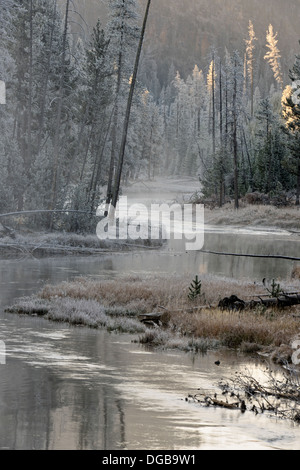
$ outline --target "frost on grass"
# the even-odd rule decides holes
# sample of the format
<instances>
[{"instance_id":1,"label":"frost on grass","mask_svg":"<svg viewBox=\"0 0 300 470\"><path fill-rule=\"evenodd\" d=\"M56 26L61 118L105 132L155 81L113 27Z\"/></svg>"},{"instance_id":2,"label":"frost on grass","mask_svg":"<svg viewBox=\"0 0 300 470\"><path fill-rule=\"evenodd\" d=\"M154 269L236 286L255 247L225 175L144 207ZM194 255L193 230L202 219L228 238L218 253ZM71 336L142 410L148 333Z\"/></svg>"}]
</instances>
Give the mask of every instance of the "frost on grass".
<instances>
[{"instance_id":1,"label":"frost on grass","mask_svg":"<svg viewBox=\"0 0 300 470\"><path fill-rule=\"evenodd\" d=\"M19 301L10 311L41 315L51 320L66 322L75 325L84 325L95 328L103 327L110 331L126 332L140 335L139 342L155 347L197 352L203 352L219 346L232 348L250 352L265 351L271 354L274 349L284 345L290 345L292 339L299 330L299 305L290 309L256 308L241 312L237 310L224 311L217 307L220 299L233 294L243 299L266 295L265 287L254 282L228 279L209 275L201 276L204 298L190 300L188 295L191 278L184 276L146 276L142 277L138 276L130 276L115 280L100 281L88 278L80 278L55 285L45 286L37 296ZM299 280L289 280L280 284L284 290L299 290ZM161 318L157 325L150 319L153 324L149 329L149 318L164 312L168 313L166 322ZM145 319L145 313L149 314L148 323L142 323Z\"/></svg>"},{"instance_id":2,"label":"frost on grass","mask_svg":"<svg viewBox=\"0 0 300 470\"><path fill-rule=\"evenodd\" d=\"M98 302L94 300L78 299L74 299L70 297L59 298L55 298L50 301L34 297L20 299L15 305L6 309L7 312L14 313L43 316L51 321L68 323L72 325L80 325L95 328L99 328L103 327L110 331L117 331L129 333L141 333L145 332L146 328L143 324L136 319L117 315L109 315L106 311L105 307Z\"/></svg>"},{"instance_id":3,"label":"frost on grass","mask_svg":"<svg viewBox=\"0 0 300 470\"><path fill-rule=\"evenodd\" d=\"M220 346L220 342L218 340L205 338L190 338L182 335L178 333L177 334L170 331L166 331L158 329L149 329L144 333L145 334L138 339L141 344L148 344L155 347L163 349L175 349L187 352L199 353L206 353L210 349L214 349Z\"/></svg>"},{"instance_id":4,"label":"frost on grass","mask_svg":"<svg viewBox=\"0 0 300 470\"><path fill-rule=\"evenodd\" d=\"M46 301L35 296L30 297L25 297L20 299L12 306L5 309L6 312L33 315L38 315L43 316L48 314L50 310L51 306L50 302Z\"/></svg>"},{"instance_id":5,"label":"frost on grass","mask_svg":"<svg viewBox=\"0 0 300 470\"><path fill-rule=\"evenodd\" d=\"M47 316L49 320L66 322L75 325L82 325L94 328L99 328L103 327L110 331L117 331L129 333L139 333L145 331L145 327L136 319L116 315L112 316L107 313L105 307L94 300L73 299L69 297L64 298L59 298L54 300Z\"/></svg>"}]
</instances>

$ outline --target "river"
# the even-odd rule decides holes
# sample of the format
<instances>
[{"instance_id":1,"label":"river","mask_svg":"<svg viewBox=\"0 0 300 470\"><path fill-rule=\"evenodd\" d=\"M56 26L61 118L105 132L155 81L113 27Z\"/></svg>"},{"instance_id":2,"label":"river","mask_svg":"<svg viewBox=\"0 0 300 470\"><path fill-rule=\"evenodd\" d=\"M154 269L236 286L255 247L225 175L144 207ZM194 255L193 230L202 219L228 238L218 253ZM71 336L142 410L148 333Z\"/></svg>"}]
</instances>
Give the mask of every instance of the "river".
<instances>
[{"instance_id":1,"label":"river","mask_svg":"<svg viewBox=\"0 0 300 470\"><path fill-rule=\"evenodd\" d=\"M46 283L55 283L81 275L112 280L128 273L163 273L186 272L193 276L197 272L208 272L226 276L243 277L259 280L264 276L283 278L289 277L293 263L284 261L225 258L193 252L181 252L176 244L155 252L146 250L91 257L62 257L1 260L0 281L0 340L5 344L6 360L0 367L0 449L7 449L189 450L224 449L298 449L300 445L300 427L292 422L277 420L269 416L237 411L207 408L184 400L188 393L199 388L215 391L221 378L231 378L235 372L247 369L257 377L264 376L264 367L260 360L231 352L210 352L204 356L171 351L151 351L133 342L134 336L53 323L42 318L26 317L4 313L4 307L13 303L16 298L36 292ZM228 231L211 228L207 231L205 248L209 249L226 247L226 251L261 252L271 251L293 256L299 252L299 240L284 233ZM218 359L222 362L218 368L214 363Z\"/></svg>"}]
</instances>

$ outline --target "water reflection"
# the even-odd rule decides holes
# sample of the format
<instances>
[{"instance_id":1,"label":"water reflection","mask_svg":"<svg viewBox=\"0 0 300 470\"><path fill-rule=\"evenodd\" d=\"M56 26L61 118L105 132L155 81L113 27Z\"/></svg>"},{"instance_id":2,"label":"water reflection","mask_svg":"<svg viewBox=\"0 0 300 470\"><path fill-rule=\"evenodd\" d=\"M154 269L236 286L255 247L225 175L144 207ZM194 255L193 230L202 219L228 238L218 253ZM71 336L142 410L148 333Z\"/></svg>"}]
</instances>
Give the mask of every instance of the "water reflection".
<instances>
[{"instance_id":1,"label":"water reflection","mask_svg":"<svg viewBox=\"0 0 300 470\"><path fill-rule=\"evenodd\" d=\"M110 341L103 338L104 332L94 333L88 330L62 327L58 331L55 326L39 320L30 321L31 329L25 319L18 319L18 333L11 332L10 325L6 320L6 332L2 329L1 334L5 336L8 349L7 365L0 368L0 424L0 447L18 449L96 449L121 448L125 447L124 402L120 393L114 387L114 383L119 381L119 372L108 364L118 362L118 352ZM43 332L36 336L35 331ZM11 333L8 339L7 331Z\"/></svg>"},{"instance_id":2,"label":"water reflection","mask_svg":"<svg viewBox=\"0 0 300 470\"><path fill-rule=\"evenodd\" d=\"M42 319L3 315L1 322L1 337L6 339L8 354L6 366L0 367L0 447L14 449L99 449L104 450L137 449L178 449L283 448L296 449L300 438L300 429L288 422L277 422L266 416L255 416L249 412L244 415L239 412L206 408L185 401L186 394L199 388L213 392L218 390L218 383L221 378L231 377L234 372L249 368L249 373L264 374L259 360L247 360L243 357L229 352L222 352L220 367L216 367L214 363L221 353L194 356L173 352L154 352L132 343L130 336L111 334L106 332L54 324Z\"/></svg>"},{"instance_id":3,"label":"water reflection","mask_svg":"<svg viewBox=\"0 0 300 470\"><path fill-rule=\"evenodd\" d=\"M60 282L65 279L71 279L79 275L85 275L105 279L127 274L186 274L193 277L197 273L204 274L208 273L240 279L246 278L259 283L264 277L280 279L289 278L294 265L293 261L276 259L241 258L230 256L220 256L192 251L186 251L184 242L179 240L171 240L167 246L157 251L140 250L133 252L91 257L68 257L39 259L33 258L18 260L1 260L0 279L0 305L7 305L18 288L19 295L26 295L33 290L37 290L46 282ZM212 251L251 254L261 254L268 255L273 254L298 257L300 250L300 242L299 237L283 234L250 232L230 231L221 232L211 228L206 231L204 249Z\"/></svg>"},{"instance_id":4,"label":"water reflection","mask_svg":"<svg viewBox=\"0 0 300 470\"><path fill-rule=\"evenodd\" d=\"M201 407L183 400L188 392L198 388L215 390L219 380L247 367L256 374L262 374L261 363L232 353L222 353L220 368L213 365L219 354L192 357L186 354L151 352L131 342L132 337L48 322L44 319L5 314L2 309L18 297L36 292L45 282L55 283L81 275L107 279L130 273L214 273L261 280L263 276L284 277L290 275L291 263L283 261L224 258L191 252L183 252L179 245L173 244L156 253L148 251L97 257L74 257L43 259L29 259L21 261L1 260L0 279L0 340L5 341L7 353L6 365L0 366L0 448L19 449L100 449L104 450L137 449L262 449L267 448L298 449L300 436L300 428L289 422L275 422L270 417ZM257 237L245 233L240 238L230 233L222 234L211 231L204 248L238 252L298 254L299 241L268 234Z\"/></svg>"}]
</instances>

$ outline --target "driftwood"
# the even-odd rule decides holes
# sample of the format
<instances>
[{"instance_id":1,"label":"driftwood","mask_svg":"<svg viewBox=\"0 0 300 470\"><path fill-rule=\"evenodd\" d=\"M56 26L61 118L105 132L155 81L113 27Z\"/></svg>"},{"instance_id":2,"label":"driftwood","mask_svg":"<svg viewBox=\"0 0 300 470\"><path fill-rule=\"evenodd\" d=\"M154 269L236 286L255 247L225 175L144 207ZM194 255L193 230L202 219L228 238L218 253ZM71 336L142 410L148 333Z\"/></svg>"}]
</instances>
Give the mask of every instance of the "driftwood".
<instances>
[{"instance_id":1,"label":"driftwood","mask_svg":"<svg viewBox=\"0 0 300 470\"><path fill-rule=\"evenodd\" d=\"M236 372L233 378L227 381L221 380L218 384L221 390L221 395L213 391L198 389L196 393L189 393L185 399L188 403L190 401L209 407L213 406L230 410L239 410L243 413L248 412L253 412L257 415L267 412L270 416L273 415L279 418L286 419L290 419L298 423L300 422L300 402L299 377L295 374L284 374L281 378L277 378L270 369L267 369L269 374L269 380L265 383L261 383L255 378L242 372Z\"/></svg>"},{"instance_id":2,"label":"driftwood","mask_svg":"<svg viewBox=\"0 0 300 470\"><path fill-rule=\"evenodd\" d=\"M146 314L141 314L140 313L139 318L141 322L150 326L161 326L167 324L170 318L170 315L167 310L163 312L157 312L159 313L154 312Z\"/></svg>"},{"instance_id":3,"label":"driftwood","mask_svg":"<svg viewBox=\"0 0 300 470\"><path fill-rule=\"evenodd\" d=\"M208 406L210 405L217 406L222 408L231 409L238 409L240 406L240 402L229 403L222 400L219 400L215 398L209 397L205 397L205 402Z\"/></svg>"},{"instance_id":4,"label":"driftwood","mask_svg":"<svg viewBox=\"0 0 300 470\"><path fill-rule=\"evenodd\" d=\"M201 393L201 392L194 395L190 394L188 396L186 399L187 402L191 399L195 402L209 407L210 406L218 407L231 410L239 410L243 412L247 409L245 401L236 396L233 397L239 401L227 401L229 400L224 401L223 399L219 399L217 394L212 395L208 393Z\"/></svg>"}]
</instances>

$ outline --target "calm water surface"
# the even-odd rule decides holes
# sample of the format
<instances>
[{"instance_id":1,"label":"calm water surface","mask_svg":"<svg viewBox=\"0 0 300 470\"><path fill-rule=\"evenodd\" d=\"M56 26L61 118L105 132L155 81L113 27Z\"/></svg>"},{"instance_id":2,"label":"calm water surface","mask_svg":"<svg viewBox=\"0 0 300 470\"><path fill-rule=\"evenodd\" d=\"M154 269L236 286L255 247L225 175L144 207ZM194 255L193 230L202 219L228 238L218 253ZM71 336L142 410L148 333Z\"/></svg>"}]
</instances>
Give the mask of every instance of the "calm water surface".
<instances>
[{"instance_id":1,"label":"calm water surface","mask_svg":"<svg viewBox=\"0 0 300 470\"><path fill-rule=\"evenodd\" d=\"M249 412L242 414L238 411L205 408L185 401L186 394L198 388L218 390L218 381L248 367L250 373L263 377L263 368L260 362L232 353L211 353L194 357L188 354L173 352L151 352L131 341L134 337L52 323L40 318L23 317L4 313L4 306L9 305L18 297L36 292L46 282L55 283L81 275L102 278L114 278L129 273L167 273L185 272L190 274L210 272L228 276L245 277L258 281L265 277L285 277L290 275L294 263L218 257L184 252L177 245L163 249L161 253L143 252L86 258L78 257L43 259L0 260L0 339L6 344L6 365L0 365L0 449L74 449L127 450L252 449L300 449L300 427L289 422L279 421L267 416L255 416ZM212 229L206 239L206 248L222 250L222 243L226 251L286 254L299 257L299 242L298 238L268 233L222 233ZM222 360L219 368L214 365L215 359Z\"/></svg>"}]
</instances>

